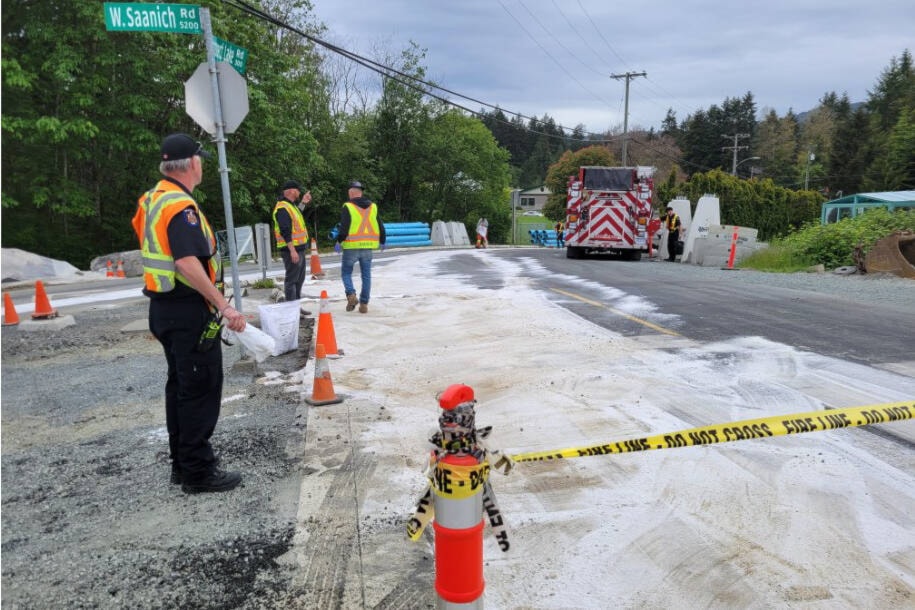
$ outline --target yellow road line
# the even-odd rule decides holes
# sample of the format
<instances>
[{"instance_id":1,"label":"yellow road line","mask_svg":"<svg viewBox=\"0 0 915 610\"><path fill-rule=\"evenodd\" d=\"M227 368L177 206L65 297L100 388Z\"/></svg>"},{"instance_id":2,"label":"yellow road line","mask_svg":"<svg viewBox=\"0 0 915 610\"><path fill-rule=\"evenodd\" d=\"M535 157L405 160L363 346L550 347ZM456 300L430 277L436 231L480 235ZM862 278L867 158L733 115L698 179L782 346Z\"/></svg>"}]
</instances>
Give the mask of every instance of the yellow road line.
<instances>
[{"instance_id":1,"label":"yellow road line","mask_svg":"<svg viewBox=\"0 0 915 610\"><path fill-rule=\"evenodd\" d=\"M648 321L631 315L593 300L588 299L579 295L555 288L551 288L553 291L588 304L605 309L619 316L647 327L658 332L678 337L682 336L681 334Z\"/></svg>"}]
</instances>

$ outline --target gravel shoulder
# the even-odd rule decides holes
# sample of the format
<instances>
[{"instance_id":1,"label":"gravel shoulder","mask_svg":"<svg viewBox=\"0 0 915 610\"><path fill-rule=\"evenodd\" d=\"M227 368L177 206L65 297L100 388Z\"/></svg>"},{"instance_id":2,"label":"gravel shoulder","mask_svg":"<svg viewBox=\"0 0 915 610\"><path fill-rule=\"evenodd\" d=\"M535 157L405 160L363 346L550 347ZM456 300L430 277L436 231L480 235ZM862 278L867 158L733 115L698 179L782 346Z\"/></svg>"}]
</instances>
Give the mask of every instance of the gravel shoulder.
<instances>
[{"instance_id":1,"label":"gravel shoulder","mask_svg":"<svg viewBox=\"0 0 915 610\"><path fill-rule=\"evenodd\" d=\"M40 608L241 608L296 607L295 561L289 556L302 477L307 474L301 464L307 415L285 384L270 384L255 364L232 348L224 348L226 370L223 411L212 442L225 468L243 472L243 486L230 493L187 495L169 481L163 400L165 365L160 346L147 331L123 332L125 325L146 319L147 305L145 301L114 308L91 308L78 314L76 325L51 333L22 331L10 326L2 330L2 585L3 607ZM303 367L308 353L301 349L270 361L271 368L289 376ZM312 325L302 325L299 345L310 346Z\"/></svg>"}]
</instances>

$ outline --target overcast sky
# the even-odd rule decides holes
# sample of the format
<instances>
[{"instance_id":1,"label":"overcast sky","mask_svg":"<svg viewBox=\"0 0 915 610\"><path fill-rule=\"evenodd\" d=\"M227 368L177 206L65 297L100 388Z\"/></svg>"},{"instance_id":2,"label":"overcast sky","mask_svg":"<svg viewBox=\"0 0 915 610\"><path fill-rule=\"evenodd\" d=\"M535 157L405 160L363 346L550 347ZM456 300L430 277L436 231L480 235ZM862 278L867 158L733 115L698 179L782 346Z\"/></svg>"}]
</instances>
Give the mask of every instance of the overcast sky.
<instances>
[{"instance_id":1,"label":"overcast sky","mask_svg":"<svg viewBox=\"0 0 915 610\"><path fill-rule=\"evenodd\" d=\"M316 17L328 27L327 39L351 51L373 57L372 47L385 46L397 54L412 41L428 51L425 60L428 78L454 91L526 116L549 115L566 127L583 123L590 132L623 125L625 79L612 79L609 75L646 72L648 77L631 79L628 127L659 127L669 107L675 110L678 122L697 110L752 92L759 111L772 108L780 115L813 109L825 92L848 93L851 102L863 101L892 59L915 47L915 3L911 0L838 1L820 0L772 0L764 3L652 0L624 4L597 0L461 0L455 3L424 0L313 0ZM480 105L461 99L461 103L476 111Z\"/></svg>"}]
</instances>

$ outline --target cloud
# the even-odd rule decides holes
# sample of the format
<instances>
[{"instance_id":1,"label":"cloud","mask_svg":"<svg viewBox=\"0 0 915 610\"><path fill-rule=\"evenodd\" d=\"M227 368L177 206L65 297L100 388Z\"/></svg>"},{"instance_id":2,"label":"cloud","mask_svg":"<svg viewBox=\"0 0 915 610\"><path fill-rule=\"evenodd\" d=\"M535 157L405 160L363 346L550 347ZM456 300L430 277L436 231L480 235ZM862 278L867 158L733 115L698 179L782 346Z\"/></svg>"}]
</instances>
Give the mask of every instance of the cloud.
<instances>
[{"instance_id":1,"label":"cloud","mask_svg":"<svg viewBox=\"0 0 915 610\"><path fill-rule=\"evenodd\" d=\"M680 120L695 111L752 92L758 108L774 108L780 115L812 109L826 92L848 93L852 102L863 101L891 60L912 47L915 5L907 0L887 0L862 6L860 2L776 1L756 5L650 0L626 7L592 0L468 0L457 3L371 2L364 0L319 0L314 7L316 17L328 27L328 37L351 51L366 54L381 40L396 55L412 41L428 51L424 62L429 77L445 87L511 111L538 117L546 113L568 128L583 122L592 132L623 124L625 81L609 75L645 71L648 77L630 80L629 127L658 127L670 107ZM465 100L460 103L476 110L478 106Z\"/></svg>"}]
</instances>

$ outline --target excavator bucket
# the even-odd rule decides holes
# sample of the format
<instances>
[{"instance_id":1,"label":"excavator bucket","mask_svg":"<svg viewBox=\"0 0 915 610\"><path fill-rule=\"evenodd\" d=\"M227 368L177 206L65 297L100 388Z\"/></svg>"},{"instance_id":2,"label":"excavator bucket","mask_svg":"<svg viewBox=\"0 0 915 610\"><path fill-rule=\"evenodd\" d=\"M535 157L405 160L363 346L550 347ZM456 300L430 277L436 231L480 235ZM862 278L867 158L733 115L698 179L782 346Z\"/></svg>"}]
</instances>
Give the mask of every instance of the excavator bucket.
<instances>
[{"instance_id":1,"label":"excavator bucket","mask_svg":"<svg viewBox=\"0 0 915 610\"><path fill-rule=\"evenodd\" d=\"M911 279L915 279L915 233L908 231L897 231L892 234L880 240L867 252L864 264L868 273L884 272Z\"/></svg>"}]
</instances>

